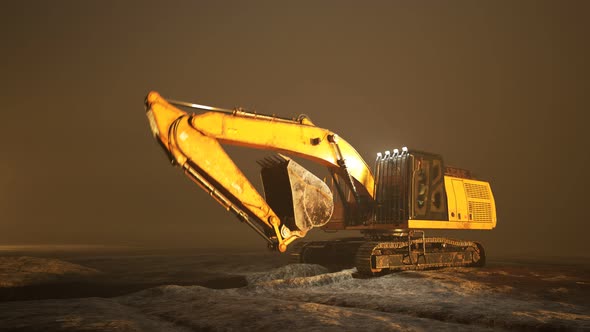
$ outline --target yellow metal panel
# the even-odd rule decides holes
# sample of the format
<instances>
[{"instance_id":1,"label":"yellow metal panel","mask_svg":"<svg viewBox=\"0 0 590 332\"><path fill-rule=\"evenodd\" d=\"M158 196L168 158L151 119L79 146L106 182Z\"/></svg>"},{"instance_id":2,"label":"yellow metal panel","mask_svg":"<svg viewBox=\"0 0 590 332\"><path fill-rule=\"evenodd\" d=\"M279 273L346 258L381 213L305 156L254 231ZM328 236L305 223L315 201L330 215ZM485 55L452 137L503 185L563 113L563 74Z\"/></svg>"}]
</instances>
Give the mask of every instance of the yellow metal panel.
<instances>
[{"instance_id":1,"label":"yellow metal panel","mask_svg":"<svg viewBox=\"0 0 590 332\"><path fill-rule=\"evenodd\" d=\"M495 228L495 223L468 222L448 221L419 220L409 220L408 223L409 228L414 229L454 229L477 230L489 230Z\"/></svg>"},{"instance_id":2,"label":"yellow metal panel","mask_svg":"<svg viewBox=\"0 0 590 332\"><path fill-rule=\"evenodd\" d=\"M262 197L215 139L203 135L193 128L189 123L189 117L184 117L178 123L175 130L172 131L174 146L185 156L190 157L190 161L200 169L205 174L211 177L232 195L240 200L241 205L242 204L270 227L269 218L271 217L278 218Z\"/></svg>"},{"instance_id":3,"label":"yellow metal panel","mask_svg":"<svg viewBox=\"0 0 590 332\"><path fill-rule=\"evenodd\" d=\"M196 129L205 135L217 139L222 143L237 145L260 149L267 149L296 155L330 167L339 167L333 146L328 140L328 135L335 135L328 130L310 125L275 121L265 118L248 117L228 114L208 112L193 117L192 124ZM363 185L362 190L369 196L373 197L374 179L369 168L360 155L350 144L343 139L339 139L338 144L350 174Z\"/></svg>"},{"instance_id":4,"label":"yellow metal panel","mask_svg":"<svg viewBox=\"0 0 590 332\"><path fill-rule=\"evenodd\" d=\"M445 176L445 184L447 196L449 221L425 221L410 220L410 228L464 229L493 229L497 224L495 203L489 182Z\"/></svg>"},{"instance_id":5,"label":"yellow metal panel","mask_svg":"<svg viewBox=\"0 0 590 332\"><path fill-rule=\"evenodd\" d=\"M145 100L150 106L148 116L152 130L157 139L159 139L166 147L168 144L168 134L170 127L175 120L187 113L174 107L167 102L156 92L150 92Z\"/></svg>"},{"instance_id":6,"label":"yellow metal panel","mask_svg":"<svg viewBox=\"0 0 590 332\"><path fill-rule=\"evenodd\" d=\"M447 194L448 214L448 219L452 221L456 221L457 209L456 205L455 192L453 188L452 182L452 178L448 176L444 177L446 196Z\"/></svg>"},{"instance_id":7,"label":"yellow metal panel","mask_svg":"<svg viewBox=\"0 0 590 332\"><path fill-rule=\"evenodd\" d=\"M455 221L469 221L468 214L467 202L466 198L463 183L463 179L452 179L451 181L454 193L455 193L456 206L456 210L453 217L453 213L450 214L450 220Z\"/></svg>"},{"instance_id":8,"label":"yellow metal panel","mask_svg":"<svg viewBox=\"0 0 590 332\"><path fill-rule=\"evenodd\" d=\"M494 197L489 183L487 182L467 179L464 180L464 185L468 202L468 208L470 213L470 217L473 222L484 223L491 223L495 228L497 221L496 210Z\"/></svg>"}]
</instances>

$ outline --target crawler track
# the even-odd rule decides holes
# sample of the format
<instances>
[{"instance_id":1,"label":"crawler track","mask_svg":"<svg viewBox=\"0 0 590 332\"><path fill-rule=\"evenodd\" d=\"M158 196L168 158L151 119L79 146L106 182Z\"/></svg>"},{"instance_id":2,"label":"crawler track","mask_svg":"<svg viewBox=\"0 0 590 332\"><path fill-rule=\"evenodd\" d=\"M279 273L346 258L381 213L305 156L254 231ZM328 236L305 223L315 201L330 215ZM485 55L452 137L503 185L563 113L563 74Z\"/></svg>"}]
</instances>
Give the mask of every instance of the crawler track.
<instances>
[{"instance_id":1,"label":"crawler track","mask_svg":"<svg viewBox=\"0 0 590 332\"><path fill-rule=\"evenodd\" d=\"M363 239L353 239L334 241L301 242L294 245L290 253L292 263L311 263L324 265L328 267L356 267L358 272L362 276L370 276L405 270L418 270L450 267L483 266L485 262L485 253L482 245L476 242L457 240L439 237L421 237L411 239L404 237L390 241L384 241L368 242Z\"/></svg>"}]
</instances>

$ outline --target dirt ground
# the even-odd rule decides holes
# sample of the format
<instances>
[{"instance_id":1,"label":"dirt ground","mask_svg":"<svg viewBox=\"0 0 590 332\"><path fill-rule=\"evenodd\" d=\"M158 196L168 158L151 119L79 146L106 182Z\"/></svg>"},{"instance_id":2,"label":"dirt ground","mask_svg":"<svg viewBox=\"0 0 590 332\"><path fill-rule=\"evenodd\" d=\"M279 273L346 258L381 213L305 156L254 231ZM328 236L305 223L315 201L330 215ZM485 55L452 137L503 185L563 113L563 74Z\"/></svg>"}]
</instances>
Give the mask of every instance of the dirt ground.
<instances>
[{"instance_id":1,"label":"dirt ground","mask_svg":"<svg viewBox=\"0 0 590 332\"><path fill-rule=\"evenodd\" d=\"M372 278L357 278L355 269L333 270L318 265L288 264L286 256L264 251L239 252L228 250L150 250L90 247L54 248L10 248L0 251L0 331L230 331L283 329L312 331L471 330L590 330L590 263L584 259L564 261L518 257L490 259L487 266L482 268L451 268L427 271L408 271Z\"/></svg>"}]
</instances>

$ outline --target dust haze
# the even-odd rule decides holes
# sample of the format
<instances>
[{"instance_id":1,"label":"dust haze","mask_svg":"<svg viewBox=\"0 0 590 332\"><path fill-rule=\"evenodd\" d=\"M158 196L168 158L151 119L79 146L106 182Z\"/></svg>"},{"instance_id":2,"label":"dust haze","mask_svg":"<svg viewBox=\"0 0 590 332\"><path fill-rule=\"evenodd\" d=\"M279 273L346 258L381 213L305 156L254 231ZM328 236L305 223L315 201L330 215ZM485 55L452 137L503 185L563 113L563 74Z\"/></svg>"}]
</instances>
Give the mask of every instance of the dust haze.
<instances>
[{"instance_id":1,"label":"dust haze","mask_svg":"<svg viewBox=\"0 0 590 332\"><path fill-rule=\"evenodd\" d=\"M0 15L4 45L1 55L3 115L0 128L0 245L52 245L75 244L116 246L230 248L263 247L265 243L170 165L150 134L142 103L149 90L159 91L164 97L229 108L239 106L259 112L289 117L305 113L319 126L331 129L349 141L371 165L377 152L404 146L440 153L448 164L466 168L491 183L497 203L498 227L490 232L445 232L447 236L484 242L489 257L505 255L588 256L585 244L589 227L586 206L588 179L587 124L585 120L590 84L588 2L578 1L469 2L435 3L308 1L293 3L223 1L217 2L79 1L22 1L4 5ZM255 184L259 182L255 160L260 154L233 148L232 153Z\"/></svg>"}]
</instances>

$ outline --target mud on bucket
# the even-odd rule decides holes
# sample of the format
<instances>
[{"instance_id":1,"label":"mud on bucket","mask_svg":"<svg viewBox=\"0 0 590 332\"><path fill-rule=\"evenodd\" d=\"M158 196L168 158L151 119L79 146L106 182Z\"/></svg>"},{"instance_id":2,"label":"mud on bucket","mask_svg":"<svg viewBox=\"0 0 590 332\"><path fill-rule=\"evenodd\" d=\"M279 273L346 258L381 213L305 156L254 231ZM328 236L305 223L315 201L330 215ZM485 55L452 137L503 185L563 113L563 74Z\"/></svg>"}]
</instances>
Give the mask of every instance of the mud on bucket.
<instances>
[{"instance_id":1,"label":"mud on bucket","mask_svg":"<svg viewBox=\"0 0 590 332\"><path fill-rule=\"evenodd\" d=\"M283 156L278 156L271 158L267 158L258 163L262 166L261 173L266 201L276 214L291 231L300 231L304 233L314 227L320 227L326 224L331 218L334 207L333 196L328 186L321 180L296 162Z\"/></svg>"}]
</instances>

